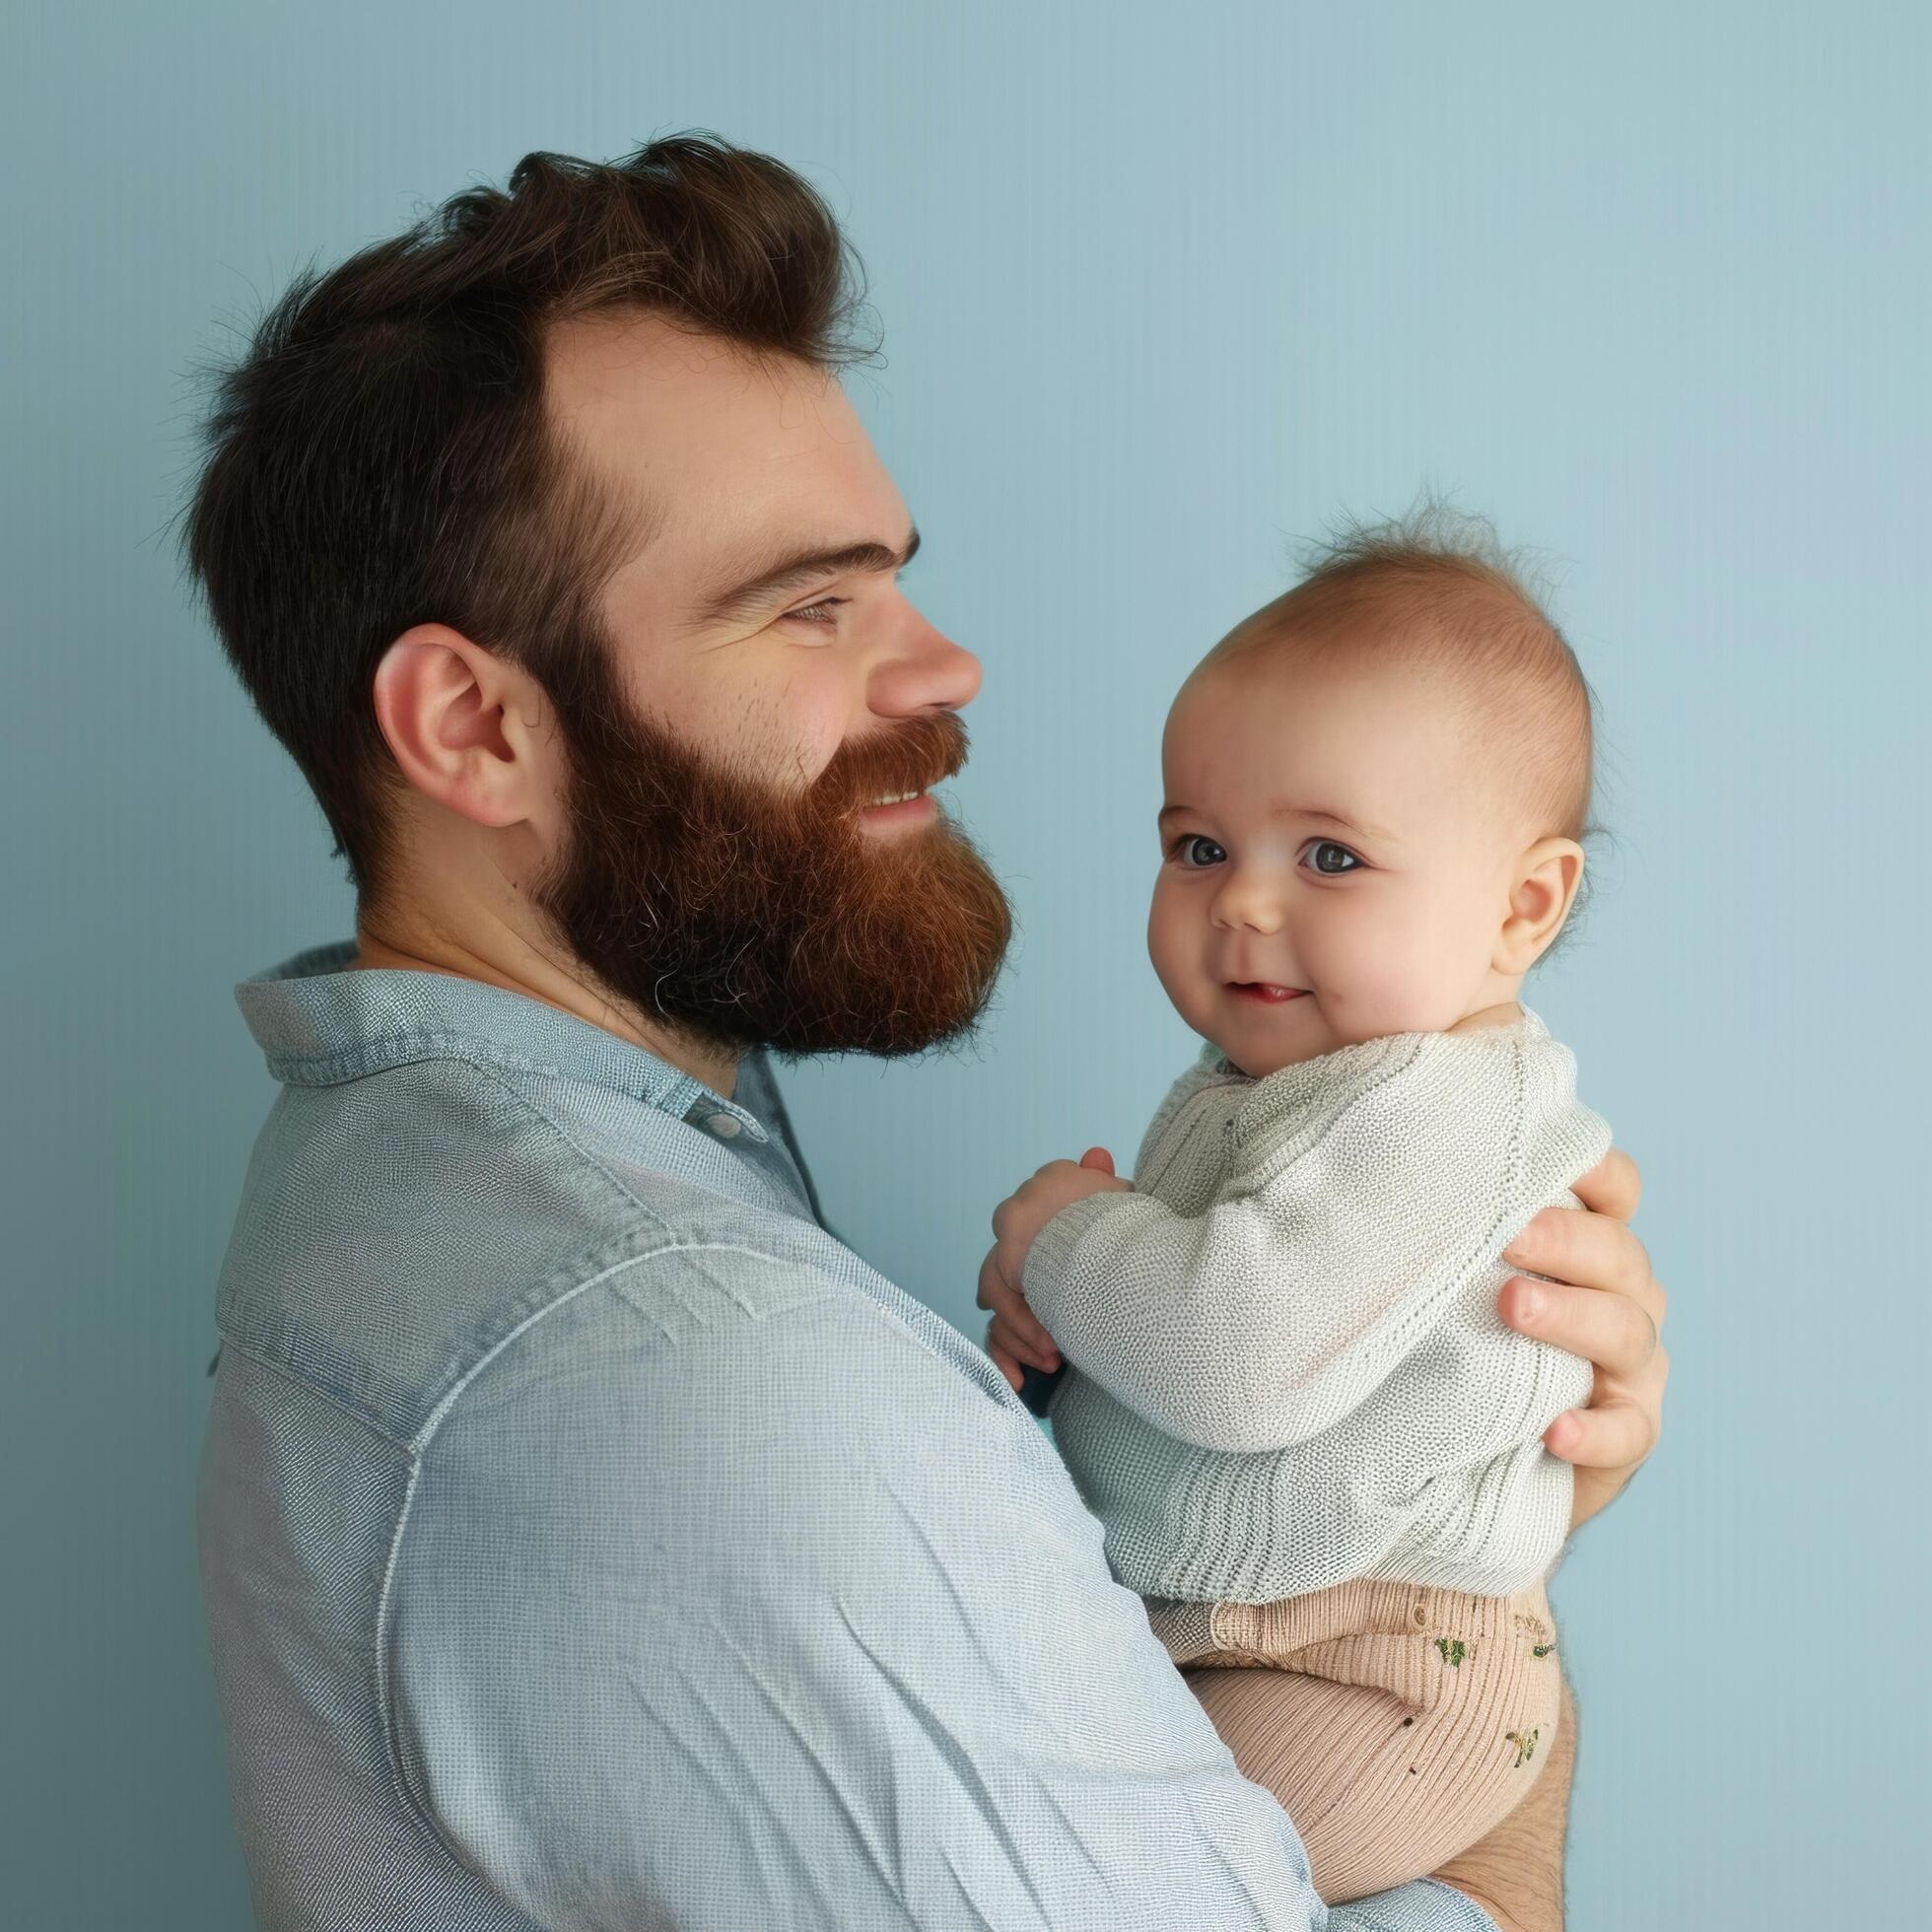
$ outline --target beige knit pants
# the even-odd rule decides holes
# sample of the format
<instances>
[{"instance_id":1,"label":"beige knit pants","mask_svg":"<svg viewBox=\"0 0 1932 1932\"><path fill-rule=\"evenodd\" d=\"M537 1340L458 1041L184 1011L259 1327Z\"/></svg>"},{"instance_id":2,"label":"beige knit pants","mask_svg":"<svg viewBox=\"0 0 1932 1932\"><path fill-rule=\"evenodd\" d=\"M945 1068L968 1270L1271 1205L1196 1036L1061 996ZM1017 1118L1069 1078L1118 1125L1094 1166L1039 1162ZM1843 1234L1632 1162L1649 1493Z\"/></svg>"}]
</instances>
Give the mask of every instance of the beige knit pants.
<instances>
[{"instance_id":1,"label":"beige knit pants","mask_svg":"<svg viewBox=\"0 0 1932 1932\"><path fill-rule=\"evenodd\" d=\"M1506 1599L1403 1584L1360 1580L1268 1605L1148 1602L1149 1618L1247 1777L1275 1792L1307 1847L1318 1891L1330 1904L1362 1897L1424 1875L1484 1837L1526 1794L1549 1756L1559 1709L1560 1675L1547 1595L1541 1584Z\"/></svg>"}]
</instances>

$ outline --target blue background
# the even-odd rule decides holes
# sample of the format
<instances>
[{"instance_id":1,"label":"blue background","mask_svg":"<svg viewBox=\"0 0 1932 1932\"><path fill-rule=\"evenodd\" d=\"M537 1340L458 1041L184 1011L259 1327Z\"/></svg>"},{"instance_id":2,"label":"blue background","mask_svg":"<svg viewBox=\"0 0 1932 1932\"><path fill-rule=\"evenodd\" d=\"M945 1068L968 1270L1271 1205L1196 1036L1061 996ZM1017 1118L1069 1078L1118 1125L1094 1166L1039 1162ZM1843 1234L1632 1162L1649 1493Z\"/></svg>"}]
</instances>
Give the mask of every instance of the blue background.
<instances>
[{"instance_id":1,"label":"blue background","mask_svg":"<svg viewBox=\"0 0 1932 1932\"><path fill-rule=\"evenodd\" d=\"M1669 1439L1629 1495L1583 1537L1555 1591L1584 1718L1569 1873L1580 1931L1922 1922L1925 1690L1925 571L1932 410L1925 333L1932 34L1917 6L1539 5L511 5L15 4L0 88L6 723L5 1343L5 1916L33 1927L241 1927L247 1917L195 1581L191 1508L217 1269L270 1082L231 1001L234 980L351 928L350 896L296 770L257 723L182 590L168 526L194 473L195 365L224 354L306 258L336 259L538 147L609 158L653 134L701 125L785 157L822 186L869 264L889 361L852 386L929 540L907 587L987 664L959 804L1013 891L1023 938L978 1047L917 1066L823 1065L788 1082L833 1220L873 1261L965 1326L991 1206L1039 1161L1102 1139L1127 1161L1152 1103L1191 1047L1143 959L1160 719L1182 671L1230 622L1287 582L1290 539L1437 487L1551 558L1554 600L1603 707L1601 891L1576 943L1529 988L1649 1182L1640 1226L1675 1296Z\"/></svg>"}]
</instances>

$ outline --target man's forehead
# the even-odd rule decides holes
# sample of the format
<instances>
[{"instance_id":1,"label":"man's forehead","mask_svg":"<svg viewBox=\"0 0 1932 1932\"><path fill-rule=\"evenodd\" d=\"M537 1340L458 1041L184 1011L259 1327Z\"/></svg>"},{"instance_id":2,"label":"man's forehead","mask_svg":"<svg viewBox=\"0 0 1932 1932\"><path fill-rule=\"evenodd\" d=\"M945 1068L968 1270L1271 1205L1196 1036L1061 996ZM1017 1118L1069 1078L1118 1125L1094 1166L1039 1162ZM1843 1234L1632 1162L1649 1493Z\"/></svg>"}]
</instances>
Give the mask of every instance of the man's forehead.
<instances>
[{"instance_id":1,"label":"man's forehead","mask_svg":"<svg viewBox=\"0 0 1932 1932\"><path fill-rule=\"evenodd\" d=\"M552 326L546 364L546 407L556 428L606 485L650 507L648 549L660 567L676 561L679 576L708 577L761 557L774 557L835 532L848 542L860 534L897 545L909 518L897 492L833 374L788 356L760 356L729 342L677 328L660 316L583 317Z\"/></svg>"},{"instance_id":2,"label":"man's forehead","mask_svg":"<svg viewBox=\"0 0 1932 1932\"><path fill-rule=\"evenodd\" d=\"M646 387L662 391L694 381L744 382L761 370L787 366L831 381L831 372L815 370L794 358L759 353L744 345L649 310L617 309L556 319L546 324L543 339L546 380L554 390L575 400L593 395L618 396Z\"/></svg>"},{"instance_id":3,"label":"man's forehead","mask_svg":"<svg viewBox=\"0 0 1932 1932\"><path fill-rule=\"evenodd\" d=\"M545 338L545 407L553 423L609 461L649 468L671 462L687 470L759 453L769 460L864 438L834 374L790 356L758 353L716 336L681 329L658 315L586 316L552 324Z\"/></svg>"}]
</instances>

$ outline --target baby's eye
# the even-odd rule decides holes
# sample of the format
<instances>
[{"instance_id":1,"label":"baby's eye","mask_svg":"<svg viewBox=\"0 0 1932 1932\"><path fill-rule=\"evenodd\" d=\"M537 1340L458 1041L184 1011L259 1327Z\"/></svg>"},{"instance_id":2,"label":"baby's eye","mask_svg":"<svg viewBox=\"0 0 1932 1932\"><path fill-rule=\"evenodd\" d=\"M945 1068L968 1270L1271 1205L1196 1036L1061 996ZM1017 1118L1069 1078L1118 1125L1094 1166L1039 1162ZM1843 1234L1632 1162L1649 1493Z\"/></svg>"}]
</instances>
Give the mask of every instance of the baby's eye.
<instances>
[{"instance_id":1,"label":"baby's eye","mask_svg":"<svg viewBox=\"0 0 1932 1932\"><path fill-rule=\"evenodd\" d=\"M1323 840L1314 842L1304 856L1310 862L1311 869L1319 873L1332 876L1362 868L1363 862L1346 848L1333 841Z\"/></svg>"},{"instance_id":2,"label":"baby's eye","mask_svg":"<svg viewBox=\"0 0 1932 1932\"><path fill-rule=\"evenodd\" d=\"M1174 855L1183 867L1202 868L1224 862L1227 856L1224 849L1215 842L1202 835L1183 835L1175 842Z\"/></svg>"}]
</instances>

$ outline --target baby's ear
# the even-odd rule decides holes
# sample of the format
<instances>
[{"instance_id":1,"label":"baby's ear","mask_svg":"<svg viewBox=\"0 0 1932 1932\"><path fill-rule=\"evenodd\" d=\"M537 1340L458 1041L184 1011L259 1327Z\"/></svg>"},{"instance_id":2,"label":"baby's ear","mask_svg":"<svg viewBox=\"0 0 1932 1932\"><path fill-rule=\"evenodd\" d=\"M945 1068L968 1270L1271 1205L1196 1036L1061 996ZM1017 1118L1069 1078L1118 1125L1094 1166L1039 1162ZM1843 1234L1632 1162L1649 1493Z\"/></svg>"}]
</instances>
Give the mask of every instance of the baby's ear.
<instances>
[{"instance_id":1,"label":"baby's ear","mask_svg":"<svg viewBox=\"0 0 1932 1932\"><path fill-rule=\"evenodd\" d=\"M1552 837L1537 841L1519 857L1492 965L1495 970L1511 978L1524 974L1557 936L1572 907L1586 862L1582 847L1572 839Z\"/></svg>"}]
</instances>

